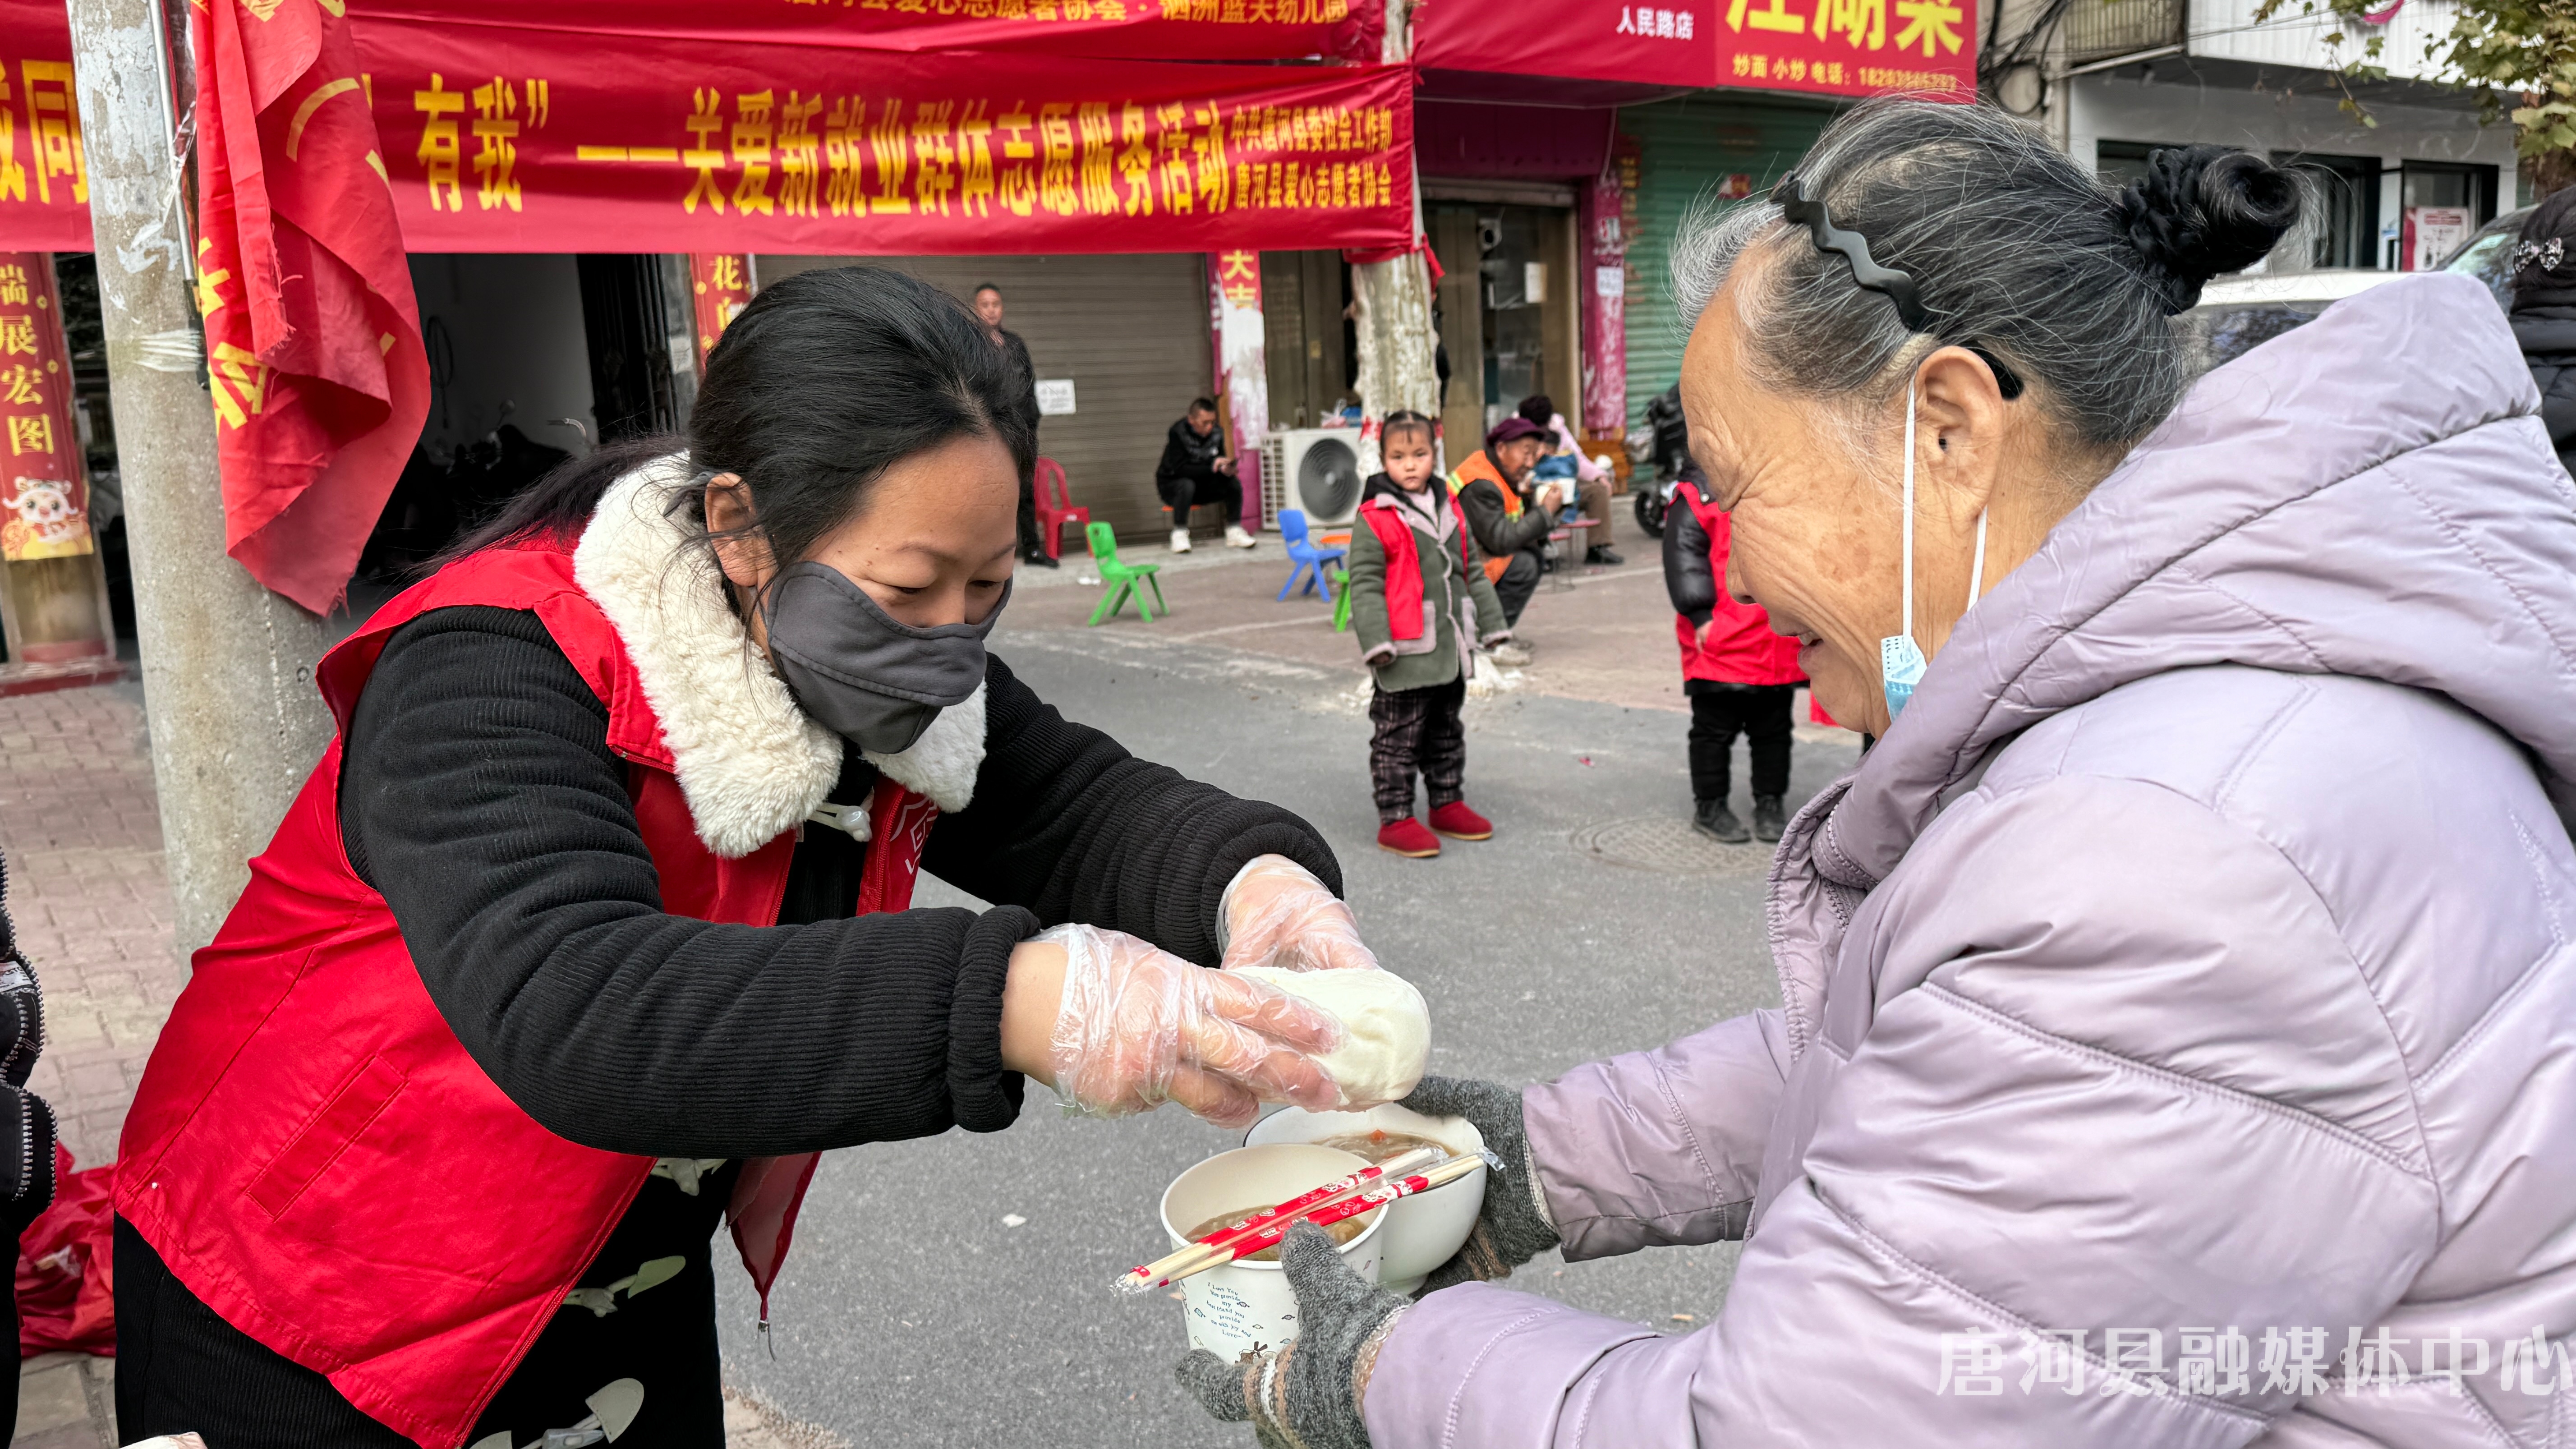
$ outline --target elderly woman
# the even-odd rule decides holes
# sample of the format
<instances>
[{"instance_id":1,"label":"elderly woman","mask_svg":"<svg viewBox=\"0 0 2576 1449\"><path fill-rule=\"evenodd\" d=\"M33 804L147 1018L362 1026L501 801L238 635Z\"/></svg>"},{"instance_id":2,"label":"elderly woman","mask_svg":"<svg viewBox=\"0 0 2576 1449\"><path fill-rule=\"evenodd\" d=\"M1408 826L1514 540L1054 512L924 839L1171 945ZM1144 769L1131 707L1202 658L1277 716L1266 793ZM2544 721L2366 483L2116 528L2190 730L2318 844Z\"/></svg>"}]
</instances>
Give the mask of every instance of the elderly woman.
<instances>
[{"instance_id":1,"label":"elderly woman","mask_svg":"<svg viewBox=\"0 0 2576 1449\"><path fill-rule=\"evenodd\" d=\"M1303 1332L1281 1357L1242 1368L1196 1357L1182 1376L1209 1407L1315 1449L1431 1445L2414 1446L2560 1442L2576 1399L2567 1343L2576 1321L2576 857L2558 809L2576 797L2576 518L2504 320L2468 278L2410 278L2348 301L2192 386L2169 321L2210 277L2263 256L2296 210L2291 182L2258 158L2205 147L2159 155L2147 179L2116 195L2026 130L1977 108L1891 102L1848 112L1764 205L1738 209L1686 241L1680 275L1698 316L1683 374L1695 450L1733 524L1732 590L1802 641L1802 666L1833 713L1881 737L1858 770L1809 802L1778 847L1768 913L1785 1004L1524 1090L1434 1079L1413 1104L1471 1117L1501 1153L1476 1240L1443 1277L1490 1277L1560 1242L1568 1259L1745 1238L1722 1317L1685 1338L1472 1282L1407 1303L1359 1280L1302 1228L1287 1251Z\"/></svg>"}]
</instances>

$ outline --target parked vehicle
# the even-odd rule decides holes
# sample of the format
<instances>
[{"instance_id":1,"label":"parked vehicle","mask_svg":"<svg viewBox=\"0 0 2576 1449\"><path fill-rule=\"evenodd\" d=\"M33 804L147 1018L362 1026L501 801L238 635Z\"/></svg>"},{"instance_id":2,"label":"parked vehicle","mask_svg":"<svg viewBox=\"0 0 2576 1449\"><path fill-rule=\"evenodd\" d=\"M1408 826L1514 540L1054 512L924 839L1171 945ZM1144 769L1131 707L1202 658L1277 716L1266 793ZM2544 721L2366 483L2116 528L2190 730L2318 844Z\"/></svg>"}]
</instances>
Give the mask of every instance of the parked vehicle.
<instances>
[{"instance_id":1,"label":"parked vehicle","mask_svg":"<svg viewBox=\"0 0 2576 1449\"><path fill-rule=\"evenodd\" d=\"M2206 366L2218 366L2312 319L2333 303L2406 274L2379 269L2333 268L2291 272L2274 272L2218 278L2205 285L2200 304L2182 316L2181 324L2202 348ZM2510 270L2513 245L2530 207L2504 213L2478 230L2448 257L2440 269L2474 276L2487 286L2501 308L2510 306Z\"/></svg>"},{"instance_id":2,"label":"parked vehicle","mask_svg":"<svg viewBox=\"0 0 2576 1449\"><path fill-rule=\"evenodd\" d=\"M1630 432L1633 509L1639 527L1650 537L1660 538L1674 486L1689 465L1687 425L1679 402L1679 387L1678 382L1648 403L1644 421Z\"/></svg>"}]
</instances>

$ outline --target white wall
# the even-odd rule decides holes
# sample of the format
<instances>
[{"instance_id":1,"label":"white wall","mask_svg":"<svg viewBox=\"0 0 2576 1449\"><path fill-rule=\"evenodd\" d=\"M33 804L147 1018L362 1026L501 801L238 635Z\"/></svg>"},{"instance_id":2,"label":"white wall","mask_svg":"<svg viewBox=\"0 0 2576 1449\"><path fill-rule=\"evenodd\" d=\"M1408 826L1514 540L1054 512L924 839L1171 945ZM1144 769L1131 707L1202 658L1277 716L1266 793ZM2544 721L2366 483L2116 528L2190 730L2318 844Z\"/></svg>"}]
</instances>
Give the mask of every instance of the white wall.
<instances>
[{"instance_id":1,"label":"white wall","mask_svg":"<svg viewBox=\"0 0 2576 1449\"><path fill-rule=\"evenodd\" d=\"M551 418L575 417L596 437L588 352L576 258L561 254L412 254L409 262L425 330L433 317L442 321L453 345L454 376L433 398L422 441L439 458L495 429L509 403L507 418L537 443L581 453L583 446L571 429L549 426Z\"/></svg>"},{"instance_id":2,"label":"white wall","mask_svg":"<svg viewBox=\"0 0 2576 1449\"><path fill-rule=\"evenodd\" d=\"M2068 150L2079 163L2095 165L2097 142L2104 139L2167 144L2218 143L2266 153L2276 150L2379 157L2386 168L2408 159L2495 164L2509 204L2516 162L2512 125L2479 126L2474 111L2388 105L2371 107L2378 126L2369 128L2339 109L2335 94L2321 83L2313 93L2279 94L2104 74L2078 77L2062 82L2068 108ZM2393 191L2383 198L2382 219L2396 214ZM2166 62L2162 69L2178 69L2181 62Z\"/></svg>"},{"instance_id":3,"label":"white wall","mask_svg":"<svg viewBox=\"0 0 2576 1449\"><path fill-rule=\"evenodd\" d=\"M2426 41L2448 35L2457 14L2454 0L2407 0L2386 26L2372 26L2358 20L2341 20L2317 2L2314 14L2301 14L2303 0L2289 0L2271 20L2258 25L2254 19L2264 0L2189 0L2188 49L2194 55L2329 71L2362 59L2366 42L2375 35L2384 41L2377 61L2393 78L2439 80L2446 75L2425 63ZM2328 43L2339 34L2340 44Z\"/></svg>"}]
</instances>

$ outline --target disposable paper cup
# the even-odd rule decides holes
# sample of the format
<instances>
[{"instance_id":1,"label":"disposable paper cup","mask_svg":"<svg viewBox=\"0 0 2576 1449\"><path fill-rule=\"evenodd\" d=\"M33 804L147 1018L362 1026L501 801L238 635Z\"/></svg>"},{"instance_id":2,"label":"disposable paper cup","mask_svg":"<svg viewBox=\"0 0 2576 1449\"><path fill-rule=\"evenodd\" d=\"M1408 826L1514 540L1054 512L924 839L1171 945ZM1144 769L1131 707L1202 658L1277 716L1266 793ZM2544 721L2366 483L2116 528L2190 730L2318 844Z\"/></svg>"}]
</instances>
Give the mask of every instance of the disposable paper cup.
<instances>
[{"instance_id":1,"label":"disposable paper cup","mask_svg":"<svg viewBox=\"0 0 2576 1449\"><path fill-rule=\"evenodd\" d=\"M1404 1294L1416 1290L1427 1275L1454 1255L1465 1243L1480 1213L1487 1172L1481 1165L1457 1181L1398 1200L1384 1211L1388 1219L1380 1278L1382 1285ZM1264 1118L1247 1133L1247 1146L1312 1142L1380 1130L1431 1139L1458 1155L1472 1155L1485 1149L1480 1132L1463 1117L1431 1118L1394 1103L1363 1112L1312 1112L1292 1107Z\"/></svg>"},{"instance_id":2,"label":"disposable paper cup","mask_svg":"<svg viewBox=\"0 0 2576 1449\"><path fill-rule=\"evenodd\" d=\"M1187 1231L1219 1215L1270 1207L1368 1165L1355 1154L1308 1144L1285 1143L1233 1149L1204 1160L1179 1176L1162 1195L1161 1218L1174 1249L1188 1245ZM1297 1335L1297 1304L1279 1262L1237 1261L1181 1281L1189 1343L1231 1363L1247 1355L1275 1351ZM1351 1267L1373 1282L1378 1278L1381 1239L1388 1214L1382 1207L1364 1216L1365 1230L1340 1250Z\"/></svg>"}]
</instances>

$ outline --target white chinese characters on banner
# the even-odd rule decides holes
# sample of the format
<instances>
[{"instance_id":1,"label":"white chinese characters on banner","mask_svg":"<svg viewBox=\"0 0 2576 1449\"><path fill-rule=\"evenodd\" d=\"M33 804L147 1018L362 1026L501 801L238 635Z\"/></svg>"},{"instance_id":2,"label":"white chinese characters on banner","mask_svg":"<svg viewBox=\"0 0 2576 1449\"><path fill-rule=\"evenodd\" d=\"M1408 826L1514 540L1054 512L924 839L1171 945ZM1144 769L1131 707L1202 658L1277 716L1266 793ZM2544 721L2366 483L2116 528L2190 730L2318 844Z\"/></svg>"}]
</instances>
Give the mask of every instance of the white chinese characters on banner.
<instances>
[{"instance_id":1,"label":"white chinese characters on banner","mask_svg":"<svg viewBox=\"0 0 2576 1449\"><path fill-rule=\"evenodd\" d=\"M1624 7L1614 33L1659 39L1693 40L1695 31L1695 17L1692 11L1635 7Z\"/></svg>"},{"instance_id":2,"label":"white chinese characters on banner","mask_svg":"<svg viewBox=\"0 0 2576 1449\"><path fill-rule=\"evenodd\" d=\"M2338 1349L2328 1328L2264 1326L2257 1337L2230 1326L2177 1326L2170 1335L2156 1328L2019 1331L2015 1337L1982 1325L1940 1335L1935 1395L2001 1398L2010 1382L2023 1394L2232 1397L2283 1394L2300 1399L2336 1391L2388 1393L2410 1384L2436 1384L2451 1392L2495 1370L2500 1392L2537 1397L2576 1392L2576 1347L2549 1338L2543 1328L2497 1343L2463 1332L2457 1325L2409 1339L2384 1326L2346 1329Z\"/></svg>"}]
</instances>

